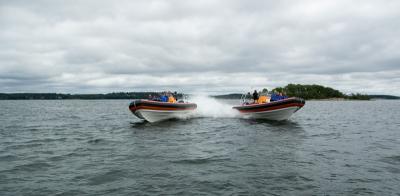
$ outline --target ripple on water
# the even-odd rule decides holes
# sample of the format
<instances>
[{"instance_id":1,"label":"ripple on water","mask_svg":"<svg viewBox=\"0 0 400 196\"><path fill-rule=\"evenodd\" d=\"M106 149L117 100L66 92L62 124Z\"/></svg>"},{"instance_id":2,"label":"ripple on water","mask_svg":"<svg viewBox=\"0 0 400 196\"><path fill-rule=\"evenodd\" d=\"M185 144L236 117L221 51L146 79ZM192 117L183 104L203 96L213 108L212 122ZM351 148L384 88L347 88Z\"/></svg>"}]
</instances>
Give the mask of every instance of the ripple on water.
<instances>
[{"instance_id":1,"label":"ripple on water","mask_svg":"<svg viewBox=\"0 0 400 196\"><path fill-rule=\"evenodd\" d=\"M16 166L11 170L11 172L14 171L28 172L43 171L50 169L52 166L52 165L46 162L42 161L36 161L34 162L33 162Z\"/></svg>"},{"instance_id":2,"label":"ripple on water","mask_svg":"<svg viewBox=\"0 0 400 196\"><path fill-rule=\"evenodd\" d=\"M97 139L92 139L87 141L88 143L93 144L98 144L106 142L106 140L104 139L99 138Z\"/></svg>"},{"instance_id":3,"label":"ripple on water","mask_svg":"<svg viewBox=\"0 0 400 196\"><path fill-rule=\"evenodd\" d=\"M261 121L248 119L205 117L186 120L174 120L157 123L149 123L136 119L128 110L129 100L62 100L60 101L0 101L0 195L202 195L383 195L398 195L400 167L398 117L400 102L315 102L311 101L290 120L282 122Z\"/></svg>"},{"instance_id":4,"label":"ripple on water","mask_svg":"<svg viewBox=\"0 0 400 196\"><path fill-rule=\"evenodd\" d=\"M171 163L182 164L205 164L213 162L223 162L232 160L229 158L220 158L210 157L208 158L200 158L186 159L182 159L178 160L170 161Z\"/></svg>"},{"instance_id":5,"label":"ripple on water","mask_svg":"<svg viewBox=\"0 0 400 196\"><path fill-rule=\"evenodd\" d=\"M387 165L380 166L389 172L395 174L400 174L400 166L399 168L400 162L400 155L396 155L392 156L388 156L381 159L379 160Z\"/></svg>"},{"instance_id":6,"label":"ripple on water","mask_svg":"<svg viewBox=\"0 0 400 196\"><path fill-rule=\"evenodd\" d=\"M0 158L0 162L9 162L14 161L20 159L15 155L8 154L6 155L1 155Z\"/></svg>"},{"instance_id":7,"label":"ripple on water","mask_svg":"<svg viewBox=\"0 0 400 196\"><path fill-rule=\"evenodd\" d=\"M88 185L101 185L121 180L121 179L125 178L126 172L127 171L119 170L109 170L111 171L104 172L100 172L92 175L87 179L88 181Z\"/></svg>"},{"instance_id":8,"label":"ripple on water","mask_svg":"<svg viewBox=\"0 0 400 196\"><path fill-rule=\"evenodd\" d=\"M393 156L388 156L381 159L382 162L394 165L400 165L400 155L395 155Z\"/></svg>"}]
</instances>

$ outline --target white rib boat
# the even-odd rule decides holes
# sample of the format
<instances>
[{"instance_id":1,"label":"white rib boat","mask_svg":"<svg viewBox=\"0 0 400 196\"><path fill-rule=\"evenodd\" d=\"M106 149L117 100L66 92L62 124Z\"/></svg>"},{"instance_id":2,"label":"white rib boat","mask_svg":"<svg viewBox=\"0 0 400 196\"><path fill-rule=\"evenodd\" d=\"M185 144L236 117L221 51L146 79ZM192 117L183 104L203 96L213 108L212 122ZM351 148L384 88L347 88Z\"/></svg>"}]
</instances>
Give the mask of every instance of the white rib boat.
<instances>
[{"instance_id":1,"label":"white rib boat","mask_svg":"<svg viewBox=\"0 0 400 196\"><path fill-rule=\"evenodd\" d=\"M305 100L298 98L288 98L282 100L264 103L243 104L238 106L234 106L233 108L239 111L244 117L249 118L259 119L274 120L278 121L285 120L289 119L291 116L305 105Z\"/></svg>"},{"instance_id":2,"label":"white rib boat","mask_svg":"<svg viewBox=\"0 0 400 196\"><path fill-rule=\"evenodd\" d=\"M130 111L136 116L149 122L156 122L165 120L172 119L186 118L190 116L193 111L197 108L197 104L193 103L175 102L175 103L155 101L149 100L144 100L141 99L137 100L133 100L129 106Z\"/></svg>"}]
</instances>

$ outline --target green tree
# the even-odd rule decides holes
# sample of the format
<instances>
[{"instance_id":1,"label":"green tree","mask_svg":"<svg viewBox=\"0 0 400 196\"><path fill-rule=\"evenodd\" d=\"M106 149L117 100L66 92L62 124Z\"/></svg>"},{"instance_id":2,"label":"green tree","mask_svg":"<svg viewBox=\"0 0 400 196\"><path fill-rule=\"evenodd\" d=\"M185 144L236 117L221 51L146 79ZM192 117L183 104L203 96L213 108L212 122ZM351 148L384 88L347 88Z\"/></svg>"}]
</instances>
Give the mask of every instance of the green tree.
<instances>
[{"instance_id":1,"label":"green tree","mask_svg":"<svg viewBox=\"0 0 400 196\"><path fill-rule=\"evenodd\" d=\"M278 87L274 89L272 91L285 93L287 96L292 97L298 97L306 99L316 99L337 98L346 98L346 95L339 91L330 87L326 87L319 85L314 84L310 85L294 84L288 84L287 86L283 87ZM353 96L356 97L362 97L360 96Z\"/></svg>"}]
</instances>

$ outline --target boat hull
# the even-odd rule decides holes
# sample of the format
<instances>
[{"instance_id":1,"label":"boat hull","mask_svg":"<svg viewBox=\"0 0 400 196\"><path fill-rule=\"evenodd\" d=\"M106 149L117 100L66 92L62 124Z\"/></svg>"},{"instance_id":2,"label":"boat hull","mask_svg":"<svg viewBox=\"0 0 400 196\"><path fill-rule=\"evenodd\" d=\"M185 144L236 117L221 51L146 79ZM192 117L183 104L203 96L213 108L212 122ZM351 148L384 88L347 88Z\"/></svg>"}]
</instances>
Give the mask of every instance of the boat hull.
<instances>
[{"instance_id":1,"label":"boat hull","mask_svg":"<svg viewBox=\"0 0 400 196\"><path fill-rule=\"evenodd\" d=\"M289 119L291 116L305 105L305 100L298 98L291 98L283 100L260 104L252 104L232 107L239 111L245 118L262 119L280 121Z\"/></svg>"},{"instance_id":2,"label":"boat hull","mask_svg":"<svg viewBox=\"0 0 400 196\"><path fill-rule=\"evenodd\" d=\"M197 108L197 105L193 103L174 103L162 102L146 100L135 100L130 104L129 108L132 113L139 118L143 119L149 122L156 122L171 119L179 119L186 118L190 117L191 113Z\"/></svg>"},{"instance_id":3,"label":"boat hull","mask_svg":"<svg viewBox=\"0 0 400 196\"><path fill-rule=\"evenodd\" d=\"M162 121L170 119L185 119L189 117L193 111L191 110L173 111L157 110L153 110L141 109L139 110L138 110L134 113L136 116L149 122L155 122Z\"/></svg>"}]
</instances>

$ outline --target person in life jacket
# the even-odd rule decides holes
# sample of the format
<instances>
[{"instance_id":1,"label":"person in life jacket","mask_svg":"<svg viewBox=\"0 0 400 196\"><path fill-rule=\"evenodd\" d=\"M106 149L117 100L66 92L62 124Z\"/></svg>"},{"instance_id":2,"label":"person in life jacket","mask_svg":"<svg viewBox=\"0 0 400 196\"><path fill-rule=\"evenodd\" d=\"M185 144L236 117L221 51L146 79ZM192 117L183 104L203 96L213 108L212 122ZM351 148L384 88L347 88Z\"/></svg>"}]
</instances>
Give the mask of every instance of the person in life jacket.
<instances>
[{"instance_id":1,"label":"person in life jacket","mask_svg":"<svg viewBox=\"0 0 400 196\"><path fill-rule=\"evenodd\" d=\"M256 103L259 98L259 95L257 91L255 90L254 89L253 96L254 103Z\"/></svg>"},{"instance_id":2,"label":"person in life jacket","mask_svg":"<svg viewBox=\"0 0 400 196\"><path fill-rule=\"evenodd\" d=\"M287 96L282 92L280 93L279 93L281 100L283 99L287 99L289 97Z\"/></svg>"},{"instance_id":3,"label":"person in life jacket","mask_svg":"<svg viewBox=\"0 0 400 196\"><path fill-rule=\"evenodd\" d=\"M272 94L271 99L271 101L277 101L282 100L288 98L287 96L284 96L282 92L277 93L279 94Z\"/></svg>"},{"instance_id":4,"label":"person in life jacket","mask_svg":"<svg viewBox=\"0 0 400 196\"><path fill-rule=\"evenodd\" d=\"M260 104L269 102L269 98L265 95L261 95L260 97L259 95L258 103Z\"/></svg>"},{"instance_id":5,"label":"person in life jacket","mask_svg":"<svg viewBox=\"0 0 400 196\"><path fill-rule=\"evenodd\" d=\"M171 103L175 103L176 101L176 100L172 94L171 93L168 97L168 102Z\"/></svg>"},{"instance_id":6,"label":"person in life jacket","mask_svg":"<svg viewBox=\"0 0 400 196\"><path fill-rule=\"evenodd\" d=\"M161 97L160 96L161 102L168 102L168 95L167 97L166 93L163 93Z\"/></svg>"}]
</instances>

